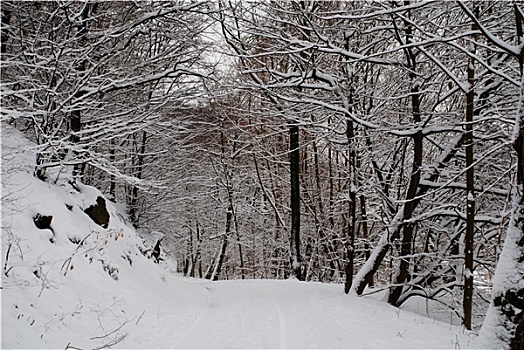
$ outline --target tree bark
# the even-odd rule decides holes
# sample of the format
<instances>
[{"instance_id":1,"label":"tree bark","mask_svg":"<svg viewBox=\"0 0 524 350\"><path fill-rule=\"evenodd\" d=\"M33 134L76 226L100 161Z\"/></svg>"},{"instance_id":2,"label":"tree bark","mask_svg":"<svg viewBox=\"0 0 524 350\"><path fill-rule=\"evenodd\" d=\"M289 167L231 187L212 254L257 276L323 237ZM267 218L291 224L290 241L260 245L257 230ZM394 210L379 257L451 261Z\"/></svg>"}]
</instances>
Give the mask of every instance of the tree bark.
<instances>
[{"instance_id":1,"label":"tree bark","mask_svg":"<svg viewBox=\"0 0 524 350\"><path fill-rule=\"evenodd\" d=\"M369 235L368 220L366 206L366 198L362 193L360 196L360 204L362 228L362 237L365 241L364 245L365 253L364 251L365 256L365 260L369 259L371 254L370 253ZM372 288L374 285L373 275L368 277L368 285Z\"/></svg>"},{"instance_id":2,"label":"tree bark","mask_svg":"<svg viewBox=\"0 0 524 350\"><path fill-rule=\"evenodd\" d=\"M410 259L408 256L412 255L412 245L414 229L417 223L409 222L403 224L403 232L401 244L400 259L400 264L398 272L395 277L394 285L390 290L388 301L392 305L396 306L404 288L403 284L410 279L409 272ZM410 220L418 202L415 201L419 187L421 176L421 169L423 157L423 136L420 130L413 135L413 160L410 180L406 196L403 214L403 221ZM413 121L418 127L421 123L420 100L419 88L415 73L416 61L415 56L410 48L406 48L405 51L407 61L407 65L411 71L410 75L411 89L411 101ZM412 40L412 32L410 23L405 20L406 30L406 43L410 44Z\"/></svg>"},{"instance_id":3,"label":"tree bark","mask_svg":"<svg viewBox=\"0 0 524 350\"><path fill-rule=\"evenodd\" d=\"M464 244L464 282L463 305L463 323L467 330L471 330L473 297L474 287L473 283L474 243L475 213L474 174L473 128L474 104L474 82L475 78L474 73L474 61L471 57L467 70L467 77L469 85L469 89L466 95L466 124L465 128L466 132L465 136L466 152L466 191L467 195L466 206L466 228ZM472 27L473 32L477 29L474 23ZM476 10L478 16L478 6Z\"/></svg>"},{"instance_id":4,"label":"tree bark","mask_svg":"<svg viewBox=\"0 0 524 350\"><path fill-rule=\"evenodd\" d=\"M77 29L78 30L77 35L80 44L83 46L87 45L87 39L86 37L89 30L88 25L90 16L95 12L98 5L96 2L91 4L85 4L80 17L80 23ZM82 114L79 109L71 110L70 119L70 129L71 133L70 140L73 146L78 145L80 141L80 137L78 135L82 128ZM84 165L80 163L73 165L72 182L75 183L77 179L83 175ZM86 71L87 60L83 59L75 69L80 74ZM85 93L81 91L77 91L74 96L75 99L80 99ZM79 155L78 150L72 150L76 159Z\"/></svg>"},{"instance_id":5,"label":"tree bark","mask_svg":"<svg viewBox=\"0 0 524 350\"><path fill-rule=\"evenodd\" d=\"M356 205L356 190L355 161L356 161L354 144L354 128L353 123L348 115L346 134L348 144L349 156L348 166L349 176L349 189L348 214L347 227L346 256L345 273L346 277L344 290L347 295L349 293L353 280L355 244ZM350 94L350 103L352 102Z\"/></svg>"},{"instance_id":6,"label":"tree bark","mask_svg":"<svg viewBox=\"0 0 524 350\"><path fill-rule=\"evenodd\" d=\"M129 213L130 219L134 227L138 229L139 223L138 203L139 199L139 188L136 186L132 186L129 201ZM148 139L146 131L143 131L140 143L140 147L137 151L138 154L136 160L136 164L135 177L138 179L142 179L143 172L144 168L145 155L147 139Z\"/></svg>"},{"instance_id":7,"label":"tree bark","mask_svg":"<svg viewBox=\"0 0 524 350\"><path fill-rule=\"evenodd\" d=\"M290 153L289 152L290 168L290 176L291 192L290 196L291 216L290 258L291 272L292 276L302 281L300 246L300 183L299 179L300 175L299 135L299 127L296 125L291 125L289 129Z\"/></svg>"}]
</instances>

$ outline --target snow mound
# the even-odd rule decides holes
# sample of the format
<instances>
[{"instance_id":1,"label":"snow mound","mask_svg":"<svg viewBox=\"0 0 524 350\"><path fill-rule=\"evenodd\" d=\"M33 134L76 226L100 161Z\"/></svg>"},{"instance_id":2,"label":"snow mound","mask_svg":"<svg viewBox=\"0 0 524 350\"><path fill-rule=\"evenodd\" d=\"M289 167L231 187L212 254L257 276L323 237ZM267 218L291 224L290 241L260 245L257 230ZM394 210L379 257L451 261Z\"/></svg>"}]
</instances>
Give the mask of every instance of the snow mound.
<instances>
[{"instance_id":1,"label":"snow mound","mask_svg":"<svg viewBox=\"0 0 524 350\"><path fill-rule=\"evenodd\" d=\"M39 180L32 176L35 153L35 145L30 142L18 131L8 125L2 125L2 264L4 268L2 279L2 347L58 347L65 348L69 341L76 347L95 347L113 342L121 337L122 333L107 334L113 329L137 318L143 310L134 311L126 303L123 290L136 291L139 283L152 284L153 280L164 285L162 277L171 266L166 262L161 266L155 264L148 258L151 250L127 223L110 201L105 200L110 219L107 228L97 225L84 211L96 203L98 197L103 197L99 190L79 183L75 187L66 182L55 184Z\"/></svg>"}]
</instances>

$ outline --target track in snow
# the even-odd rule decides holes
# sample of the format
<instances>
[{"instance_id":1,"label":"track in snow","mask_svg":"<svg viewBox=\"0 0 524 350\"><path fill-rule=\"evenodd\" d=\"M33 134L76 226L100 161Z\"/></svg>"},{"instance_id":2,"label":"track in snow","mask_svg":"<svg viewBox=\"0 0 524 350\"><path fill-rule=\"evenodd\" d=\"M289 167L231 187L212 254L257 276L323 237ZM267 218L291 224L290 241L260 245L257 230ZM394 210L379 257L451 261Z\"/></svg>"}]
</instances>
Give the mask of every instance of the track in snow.
<instances>
[{"instance_id":1,"label":"track in snow","mask_svg":"<svg viewBox=\"0 0 524 350\"><path fill-rule=\"evenodd\" d=\"M294 281L239 280L215 282L200 281L186 285L200 289L204 287L207 291L207 300L199 302L202 307L195 318L194 314L187 317L192 321L176 333L183 334L169 347L184 348L319 348L418 348L454 348L460 338L460 348L466 348L469 339L464 334L461 338L450 332L450 325L436 322L419 315L404 311L399 314L398 310L385 303L373 300L345 295L340 286L315 283L305 283ZM450 340L446 343L442 343L446 337Z\"/></svg>"}]
</instances>

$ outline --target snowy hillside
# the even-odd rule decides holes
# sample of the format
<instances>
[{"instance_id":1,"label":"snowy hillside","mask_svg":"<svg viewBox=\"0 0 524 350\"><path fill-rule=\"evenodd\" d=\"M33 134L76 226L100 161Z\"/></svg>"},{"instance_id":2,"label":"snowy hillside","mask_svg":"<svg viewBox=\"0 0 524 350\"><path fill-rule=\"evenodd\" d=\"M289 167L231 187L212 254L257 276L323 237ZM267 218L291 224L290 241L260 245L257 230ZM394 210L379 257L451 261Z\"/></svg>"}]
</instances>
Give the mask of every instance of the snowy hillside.
<instances>
[{"instance_id":1,"label":"snowy hillside","mask_svg":"<svg viewBox=\"0 0 524 350\"><path fill-rule=\"evenodd\" d=\"M175 267L169 260L157 264L150 258L151 249L126 223L124 218L110 201L106 201L110 219L106 229L95 222L84 212L103 196L97 189L82 185L75 188L66 182L40 181L32 176L33 145L10 126L2 125L2 317L2 348L207 348L467 348L472 338L459 327L396 308L375 299L343 295L341 285L285 281L251 280L214 282L184 278L174 273Z\"/></svg>"}]
</instances>

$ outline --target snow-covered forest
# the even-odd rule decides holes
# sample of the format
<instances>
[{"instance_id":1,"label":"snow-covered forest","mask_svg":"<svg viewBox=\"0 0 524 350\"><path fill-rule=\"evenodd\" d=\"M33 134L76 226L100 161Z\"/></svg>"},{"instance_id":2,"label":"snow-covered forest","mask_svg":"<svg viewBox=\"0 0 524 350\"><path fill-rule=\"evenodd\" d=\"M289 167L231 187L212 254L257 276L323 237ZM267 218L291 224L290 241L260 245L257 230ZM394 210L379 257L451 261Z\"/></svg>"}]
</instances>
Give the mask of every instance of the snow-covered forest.
<instances>
[{"instance_id":1,"label":"snow-covered forest","mask_svg":"<svg viewBox=\"0 0 524 350\"><path fill-rule=\"evenodd\" d=\"M374 348L474 347L524 349L524 2L516 1L203 1L1 1L2 237L2 346L68 348L139 347ZM437 328L401 330L411 319L399 310L419 311L421 324L442 321L453 323L447 335L431 335ZM103 303L96 298L96 286L110 294ZM372 317L378 308L386 322L374 325ZM280 299L267 311L273 296L288 293L286 303ZM399 339L381 338L380 325ZM93 335L77 333L93 324ZM327 326L326 317L339 320L335 327ZM166 310L153 315L162 299ZM76 292L94 289L82 299ZM278 318L280 326L261 320ZM279 330L279 340L267 340ZM357 325L359 336L349 333ZM205 338L198 335L205 325Z\"/></svg>"}]
</instances>

